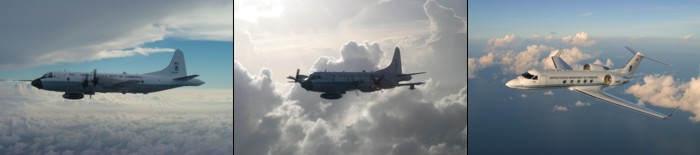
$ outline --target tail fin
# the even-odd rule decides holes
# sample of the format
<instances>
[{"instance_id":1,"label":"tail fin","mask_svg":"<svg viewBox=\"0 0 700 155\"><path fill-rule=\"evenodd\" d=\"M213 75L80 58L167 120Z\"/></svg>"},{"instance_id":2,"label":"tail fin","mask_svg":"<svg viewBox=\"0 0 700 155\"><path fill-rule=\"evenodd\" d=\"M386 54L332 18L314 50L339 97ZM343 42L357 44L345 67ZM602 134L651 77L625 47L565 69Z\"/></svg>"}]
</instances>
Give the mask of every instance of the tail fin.
<instances>
[{"instance_id":1,"label":"tail fin","mask_svg":"<svg viewBox=\"0 0 700 155\"><path fill-rule=\"evenodd\" d=\"M169 65L163 69L159 71L148 73L145 74L149 75L156 75L172 77L182 77L187 76L186 70L186 66L183 53L181 50L177 49L174 53L174 54Z\"/></svg>"},{"instance_id":2,"label":"tail fin","mask_svg":"<svg viewBox=\"0 0 700 155\"><path fill-rule=\"evenodd\" d=\"M634 50L629 47L625 46L630 52L635 54L630 61L626 64L624 68L620 69L620 72L626 74L631 77L636 71L642 59L645 58L671 67L673 65L648 57L644 56L641 52L638 52Z\"/></svg>"},{"instance_id":3,"label":"tail fin","mask_svg":"<svg viewBox=\"0 0 700 155\"><path fill-rule=\"evenodd\" d=\"M400 51L398 47L396 47L395 50L392 60L389 66L379 71L380 72L387 72L399 74L402 74L402 69L401 60Z\"/></svg>"},{"instance_id":4,"label":"tail fin","mask_svg":"<svg viewBox=\"0 0 700 155\"><path fill-rule=\"evenodd\" d=\"M632 58L625 66L625 67L620 69L620 72L627 75L632 76L636 71L641 61L644 57L641 53L636 53Z\"/></svg>"}]
</instances>

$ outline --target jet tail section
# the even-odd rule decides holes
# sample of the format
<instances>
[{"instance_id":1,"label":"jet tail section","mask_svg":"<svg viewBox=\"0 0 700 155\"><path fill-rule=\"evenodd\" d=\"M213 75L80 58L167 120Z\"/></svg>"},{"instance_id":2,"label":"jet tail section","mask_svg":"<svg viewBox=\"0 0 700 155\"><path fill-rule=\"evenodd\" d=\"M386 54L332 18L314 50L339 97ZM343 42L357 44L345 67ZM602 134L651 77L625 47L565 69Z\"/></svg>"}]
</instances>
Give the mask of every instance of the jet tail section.
<instances>
[{"instance_id":1,"label":"jet tail section","mask_svg":"<svg viewBox=\"0 0 700 155\"><path fill-rule=\"evenodd\" d=\"M402 74L402 70L401 61L400 51L398 47L396 47L395 50L392 60L390 64L390 65L383 69L378 71L378 72L389 73Z\"/></svg>"},{"instance_id":2,"label":"jet tail section","mask_svg":"<svg viewBox=\"0 0 700 155\"><path fill-rule=\"evenodd\" d=\"M170 77L183 77L187 76L186 70L186 66L183 53L181 50L177 49L174 53L174 54L168 66L163 69L159 71L148 73L145 74L149 75L156 75Z\"/></svg>"},{"instance_id":3,"label":"jet tail section","mask_svg":"<svg viewBox=\"0 0 700 155\"><path fill-rule=\"evenodd\" d=\"M629 51L635 54L632 58L625 66L625 67L620 69L619 71L622 73L627 75L631 77L636 71L642 59L645 58L671 67L673 65L655 59L644 56L643 54L632 49L626 46L625 46Z\"/></svg>"}]
</instances>

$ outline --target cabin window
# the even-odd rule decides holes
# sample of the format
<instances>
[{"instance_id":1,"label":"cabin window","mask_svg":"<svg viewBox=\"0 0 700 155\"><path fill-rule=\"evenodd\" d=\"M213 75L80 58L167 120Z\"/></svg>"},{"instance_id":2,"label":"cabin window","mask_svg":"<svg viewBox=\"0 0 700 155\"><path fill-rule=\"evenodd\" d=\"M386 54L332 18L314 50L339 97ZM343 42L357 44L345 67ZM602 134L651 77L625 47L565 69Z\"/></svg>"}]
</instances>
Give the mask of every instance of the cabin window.
<instances>
[{"instance_id":1,"label":"cabin window","mask_svg":"<svg viewBox=\"0 0 700 155\"><path fill-rule=\"evenodd\" d=\"M70 81L70 78L67 78L67 81Z\"/></svg>"},{"instance_id":2,"label":"cabin window","mask_svg":"<svg viewBox=\"0 0 700 155\"><path fill-rule=\"evenodd\" d=\"M590 81L589 79L589 83L592 83L593 82L592 78Z\"/></svg>"},{"instance_id":3,"label":"cabin window","mask_svg":"<svg viewBox=\"0 0 700 155\"><path fill-rule=\"evenodd\" d=\"M563 80L564 85L566 82L566 80Z\"/></svg>"},{"instance_id":4,"label":"cabin window","mask_svg":"<svg viewBox=\"0 0 700 155\"><path fill-rule=\"evenodd\" d=\"M574 83L574 80L570 80L570 83Z\"/></svg>"},{"instance_id":5,"label":"cabin window","mask_svg":"<svg viewBox=\"0 0 700 155\"><path fill-rule=\"evenodd\" d=\"M538 79L538 76L535 76L531 79L536 80Z\"/></svg>"},{"instance_id":6,"label":"cabin window","mask_svg":"<svg viewBox=\"0 0 700 155\"><path fill-rule=\"evenodd\" d=\"M577 83L580 83L581 81L582 80L577 80Z\"/></svg>"}]
</instances>

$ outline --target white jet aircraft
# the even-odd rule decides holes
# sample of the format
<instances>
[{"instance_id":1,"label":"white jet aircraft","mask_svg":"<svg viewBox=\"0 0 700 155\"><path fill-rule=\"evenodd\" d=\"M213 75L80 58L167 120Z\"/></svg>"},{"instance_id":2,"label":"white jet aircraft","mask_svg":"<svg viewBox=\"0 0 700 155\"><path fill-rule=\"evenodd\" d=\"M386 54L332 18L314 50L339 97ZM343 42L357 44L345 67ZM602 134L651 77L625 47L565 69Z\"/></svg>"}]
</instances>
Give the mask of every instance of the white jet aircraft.
<instances>
[{"instance_id":1,"label":"white jet aircraft","mask_svg":"<svg viewBox=\"0 0 700 155\"><path fill-rule=\"evenodd\" d=\"M413 75L427 73L425 72L403 74L401 65L400 50L396 46L392 61L389 66L381 70L374 72L314 72L308 76L299 74L299 69L297 69L296 76L290 76L286 78L293 80L292 83L300 83L301 87L309 91L322 92L321 98L328 99L339 99L347 91L359 90L363 92L371 92L383 89L388 89L401 86L409 86L410 91L411 90L415 89L415 85L421 85L425 82L405 83L400 83L398 82L411 80Z\"/></svg>"},{"instance_id":2,"label":"white jet aircraft","mask_svg":"<svg viewBox=\"0 0 700 155\"><path fill-rule=\"evenodd\" d=\"M608 67L594 64L585 64L582 70L574 70L564 61L560 57L562 49L556 55L551 57L553 63L556 69L554 70L530 70L522 74L516 78L507 82L505 85L510 88L523 89L541 89L566 88L589 96L595 98L612 103L619 106L627 108L662 119L669 117L676 111L678 107L671 113L667 115L663 114L604 92L603 89L610 86L618 86L629 82L633 77L642 59L645 58L670 66L672 65L644 56L641 52L636 52L630 48L626 47L631 53L635 54L629 62L623 68L610 70Z\"/></svg>"},{"instance_id":3,"label":"white jet aircraft","mask_svg":"<svg viewBox=\"0 0 700 155\"><path fill-rule=\"evenodd\" d=\"M103 93L112 92L119 92L123 94L130 93L141 93L145 94L185 86L200 86L206 82L194 78L200 75L187 75L184 57L182 52L178 48L175 52L169 65L165 68L159 71L143 74L137 74L115 73L117 74L101 73L99 75L95 69L92 73L86 72L50 72L46 73L41 77L31 81L31 85L37 88L51 91L64 92L63 98L76 100L84 98L84 94L93 95L97 92Z\"/></svg>"}]
</instances>

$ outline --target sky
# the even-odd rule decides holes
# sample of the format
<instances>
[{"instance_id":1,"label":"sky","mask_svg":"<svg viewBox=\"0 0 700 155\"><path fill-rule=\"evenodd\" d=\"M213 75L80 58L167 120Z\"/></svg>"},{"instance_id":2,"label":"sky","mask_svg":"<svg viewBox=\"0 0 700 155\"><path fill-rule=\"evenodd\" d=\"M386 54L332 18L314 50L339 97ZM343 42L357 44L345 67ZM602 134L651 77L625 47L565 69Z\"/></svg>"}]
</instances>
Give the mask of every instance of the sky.
<instances>
[{"instance_id":1,"label":"sky","mask_svg":"<svg viewBox=\"0 0 700 155\"><path fill-rule=\"evenodd\" d=\"M183 1L98 1L71 0L67 1L43 1L39 2L9 1L0 2L0 79L29 80L37 78L49 71L91 72L94 68L100 73L133 73L138 74L161 70L168 64L175 50L179 49L184 52L188 74L196 74L207 84L197 87L185 87L147 94L98 93L80 100L66 100L61 97L62 93L36 89L26 82L0 82L0 152L11 154L231 154L233 150L233 51L233 2L226 0Z\"/></svg>"},{"instance_id":2,"label":"sky","mask_svg":"<svg viewBox=\"0 0 700 155\"><path fill-rule=\"evenodd\" d=\"M235 91L234 106L234 154L439 154L465 154L467 150L466 137L467 111L466 107L465 56L467 36L466 0L370 0L352 1L298 0L242 1L235 0L234 5L234 87ZM306 91L297 84L288 83L287 76L295 73L296 69L300 69L300 74L309 74L315 71L373 71L387 67L395 47L400 47L404 72L428 72L414 77L411 81L422 81L427 83L412 90L397 88L368 93L348 92L339 100L327 100L320 98L320 93Z\"/></svg>"},{"instance_id":3,"label":"sky","mask_svg":"<svg viewBox=\"0 0 700 155\"><path fill-rule=\"evenodd\" d=\"M700 109L697 90L700 67L696 60L700 46L696 36L699 17L697 2L685 1L661 2L631 2L627 1L609 2L588 1L584 2L497 2L469 1L469 17L467 86L470 91L468 95L468 154L699 154L700 150L696 147L700 141L693 137L699 136ZM546 59L560 49L565 50L561 57L576 70L580 70L584 64L597 64L618 68L625 64L633 55L626 50L625 45L633 48L649 57L673 64L669 67L648 60L644 60L631 83L605 89L608 93L663 113L671 113L674 107L679 106L679 110L666 120L661 120L565 89L539 90L519 90L506 87L505 82L530 69L551 69L553 65Z\"/></svg>"}]
</instances>

